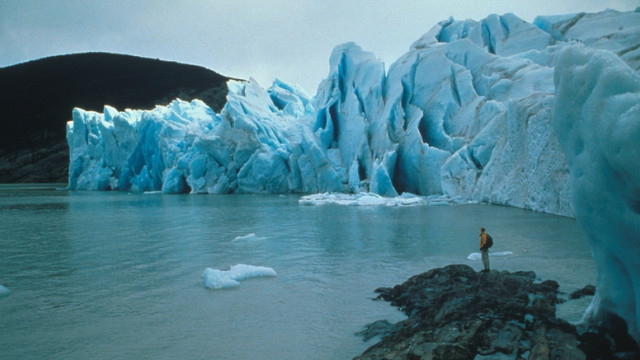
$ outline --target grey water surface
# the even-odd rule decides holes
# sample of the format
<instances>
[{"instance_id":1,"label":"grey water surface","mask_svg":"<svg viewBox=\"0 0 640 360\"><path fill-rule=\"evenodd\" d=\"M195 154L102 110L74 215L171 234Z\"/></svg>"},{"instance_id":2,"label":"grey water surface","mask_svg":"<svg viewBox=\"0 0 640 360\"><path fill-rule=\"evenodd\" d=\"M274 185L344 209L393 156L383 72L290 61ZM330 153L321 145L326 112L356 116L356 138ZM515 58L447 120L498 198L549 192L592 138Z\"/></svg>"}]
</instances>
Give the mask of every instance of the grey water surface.
<instances>
[{"instance_id":1,"label":"grey water surface","mask_svg":"<svg viewBox=\"0 0 640 360\"><path fill-rule=\"evenodd\" d=\"M372 301L375 288L393 286L420 272L452 263L465 263L480 271L481 263L466 258L477 249L479 228L484 225L495 240L494 252L512 251L514 255L491 257L492 267L501 270L534 270L540 279L556 279L564 294L595 282L595 268L586 239L574 219L497 206L479 205L427 206L402 207L306 206L298 204L299 195L173 195L108 192L68 192L63 185L0 185L0 283L13 293L0 299L0 359L350 359L377 341L365 342L354 334L373 321L384 319L395 322L404 316L384 301ZM224 270L237 263L272 267L279 276L244 280L237 289L209 290L202 285L202 272L208 267ZM565 304L560 315L572 321L578 320L589 300Z\"/></svg>"}]
</instances>

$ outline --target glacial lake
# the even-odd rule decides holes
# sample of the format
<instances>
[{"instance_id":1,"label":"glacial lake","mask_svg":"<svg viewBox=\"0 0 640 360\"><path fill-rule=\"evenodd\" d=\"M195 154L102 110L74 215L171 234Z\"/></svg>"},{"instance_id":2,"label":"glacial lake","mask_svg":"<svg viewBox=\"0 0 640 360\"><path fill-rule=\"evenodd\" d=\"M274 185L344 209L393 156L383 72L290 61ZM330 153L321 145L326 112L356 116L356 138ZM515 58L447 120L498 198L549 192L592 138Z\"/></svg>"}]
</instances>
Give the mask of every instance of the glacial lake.
<instances>
[{"instance_id":1,"label":"glacial lake","mask_svg":"<svg viewBox=\"0 0 640 360\"><path fill-rule=\"evenodd\" d=\"M560 283L561 296L595 282L595 268L585 236L574 219L497 206L480 205L382 206L299 205L300 195L176 195L65 191L63 184L46 185L0 185L0 283L13 293L0 298L0 359L350 359L374 344L377 338L365 343L356 333L367 324L382 318L394 322L403 318L401 313L384 301L373 301L375 288L397 285L411 276L445 264L464 263L480 271L482 262L466 258L477 249L479 228L484 225L495 240L494 252L511 251L514 255L490 257L493 270L534 270L540 280L553 279ZM236 288L215 290L204 287L201 276L207 267L226 271L235 263L271 267L278 277L246 279ZM589 302L588 298L561 304L558 316L576 322Z\"/></svg>"}]
</instances>

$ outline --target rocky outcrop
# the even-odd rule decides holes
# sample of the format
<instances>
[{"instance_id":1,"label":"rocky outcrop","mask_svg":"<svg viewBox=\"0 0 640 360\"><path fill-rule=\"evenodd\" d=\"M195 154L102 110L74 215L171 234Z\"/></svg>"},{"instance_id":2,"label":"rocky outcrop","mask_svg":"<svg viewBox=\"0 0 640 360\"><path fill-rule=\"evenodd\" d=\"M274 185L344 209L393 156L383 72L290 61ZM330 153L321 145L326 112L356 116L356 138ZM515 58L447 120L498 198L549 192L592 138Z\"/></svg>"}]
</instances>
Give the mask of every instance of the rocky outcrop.
<instances>
[{"instance_id":1,"label":"rocky outcrop","mask_svg":"<svg viewBox=\"0 0 640 360\"><path fill-rule=\"evenodd\" d=\"M60 139L53 141L45 141L40 137L36 136L28 140L33 146L20 148L6 149L0 149L0 183L66 183L68 178L69 149L66 143Z\"/></svg>"},{"instance_id":2,"label":"rocky outcrop","mask_svg":"<svg viewBox=\"0 0 640 360\"><path fill-rule=\"evenodd\" d=\"M570 299L577 299L581 298L585 296L591 296L595 295L595 286L593 285L587 285L583 288L575 291L570 295Z\"/></svg>"},{"instance_id":3,"label":"rocky outcrop","mask_svg":"<svg viewBox=\"0 0 640 360\"><path fill-rule=\"evenodd\" d=\"M394 287L377 289L378 299L383 299L400 308L409 318L387 327L382 320L365 329L364 336L373 337L372 333L365 330L376 329L385 337L379 342L354 359L571 359L622 358L636 358L640 353L625 331L614 336L609 332L599 329L579 335L574 326L555 317L555 305L558 301L558 283L552 280L537 282L535 272L511 272L503 271L477 272L467 265L452 265L417 275Z\"/></svg>"}]
</instances>

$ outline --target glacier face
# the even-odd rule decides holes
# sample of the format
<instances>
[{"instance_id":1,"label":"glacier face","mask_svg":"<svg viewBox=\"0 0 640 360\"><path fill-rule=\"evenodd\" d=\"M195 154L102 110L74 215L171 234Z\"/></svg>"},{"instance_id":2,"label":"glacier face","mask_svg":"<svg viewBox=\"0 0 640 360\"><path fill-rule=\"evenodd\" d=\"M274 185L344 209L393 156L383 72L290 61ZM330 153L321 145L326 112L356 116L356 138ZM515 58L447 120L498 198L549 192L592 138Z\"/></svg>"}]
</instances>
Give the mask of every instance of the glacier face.
<instances>
[{"instance_id":1,"label":"glacier face","mask_svg":"<svg viewBox=\"0 0 640 360\"><path fill-rule=\"evenodd\" d=\"M556 94L552 117L553 124L569 164L573 203L577 219L589 238L598 272L597 292L592 304L586 314L585 323L607 324L610 313L616 314L626 320L630 333L636 340L640 339L640 248L640 144L640 75L610 51L594 50L576 46L565 49L558 60L555 74Z\"/></svg>"},{"instance_id":2,"label":"glacier face","mask_svg":"<svg viewBox=\"0 0 640 360\"><path fill-rule=\"evenodd\" d=\"M128 110L121 112L107 106L102 114L75 109L67 130L70 154L69 188L87 190L161 191L166 193L341 192L371 192L391 197L406 192L422 195L442 194L470 201L488 202L571 216L568 166L549 122L555 89L553 78L555 60L563 48L580 42L594 48L614 50L637 68L638 13L607 13L538 18L532 25L511 14L491 16L479 22L446 20L440 23L413 44L408 52L386 71L383 62L351 43L337 46L330 59L330 74L319 86L315 99L278 80L266 91L255 82L230 82L227 106L217 115L201 102L185 103L180 101L148 111ZM621 21L620 30L611 36L611 16Z\"/></svg>"},{"instance_id":3,"label":"glacier face","mask_svg":"<svg viewBox=\"0 0 640 360\"><path fill-rule=\"evenodd\" d=\"M127 110L121 112L107 106L102 114L76 109L66 131L70 150L69 189L87 190L160 191L167 193L268 193L369 192L390 197L405 193L506 205L550 213L577 217L589 236L598 269L598 292L584 320L588 323L606 323L609 312L626 319L632 335L640 341L639 279L640 193L639 132L640 10L622 13L610 10L599 13L537 17L532 25L511 14L490 16L482 21L448 19L436 25L413 44L386 72L382 61L351 42L336 47L330 59L330 71L313 98L278 80L266 91L254 81L230 83L226 107L217 115L200 100L187 103L180 100L147 111Z\"/></svg>"},{"instance_id":4,"label":"glacier face","mask_svg":"<svg viewBox=\"0 0 640 360\"><path fill-rule=\"evenodd\" d=\"M277 81L267 93L254 80L244 83L230 81L226 106L220 114L216 114L203 102L195 100L189 103L177 99L167 106L159 106L150 111L128 110L120 112L106 105L103 115L74 108L72 121L67 124L67 138L70 148L69 189L85 190L161 191L167 193L287 192L291 189L302 192L300 171L291 171L289 157L303 158L299 162L304 164L305 159L316 160L320 156L311 149L295 145L298 138L303 143L312 136L299 120L312 112L311 100L299 90Z\"/></svg>"}]
</instances>

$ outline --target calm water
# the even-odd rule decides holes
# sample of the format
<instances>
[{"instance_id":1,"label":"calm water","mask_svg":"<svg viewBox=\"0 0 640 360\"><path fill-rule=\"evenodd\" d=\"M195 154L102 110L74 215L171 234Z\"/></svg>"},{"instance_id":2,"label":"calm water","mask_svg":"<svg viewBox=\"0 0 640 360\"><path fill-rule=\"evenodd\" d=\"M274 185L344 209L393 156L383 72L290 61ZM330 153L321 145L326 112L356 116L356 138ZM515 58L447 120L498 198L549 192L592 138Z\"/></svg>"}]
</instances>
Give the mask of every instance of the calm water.
<instances>
[{"instance_id":1,"label":"calm water","mask_svg":"<svg viewBox=\"0 0 640 360\"><path fill-rule=\"evenodd\" d=\"M400 320L403 316L385 302L371 301L377 287L394 285L419 272L452 263L465 263L481 270L481 262L466 260L469 254L476 251L478 227L486 226L496 242L493 251L513 251L513 256L491 258L493 269L534 270L541 279L556 279L567 293L595 281L595 269L584 235L572 219L495 206L477 205L401 207L299 206L298 196L208 195L178 195L68 192L52 186L1 185L0 190L0 283L13 292L0 300L0 359L349 359L373 344L353 335L366 324L381 319ZM224 270L237 263L272 267L279 276L245 280L235 289L210 290L203 287L201 276L206 266ZM572 303L562 308L564 318L576 320L588 302Z\"/></svg>"}]
</instances>

